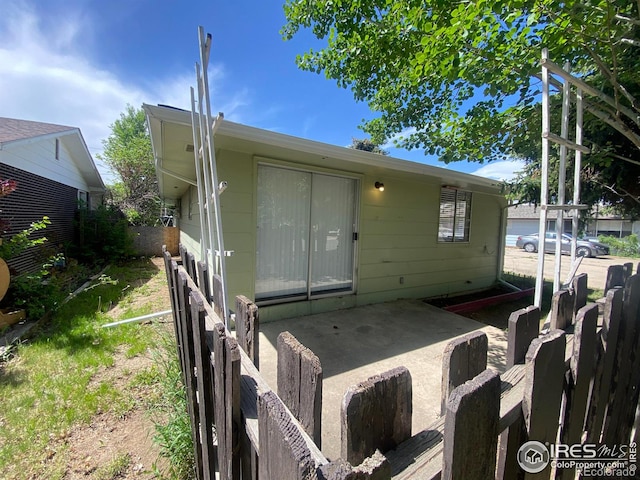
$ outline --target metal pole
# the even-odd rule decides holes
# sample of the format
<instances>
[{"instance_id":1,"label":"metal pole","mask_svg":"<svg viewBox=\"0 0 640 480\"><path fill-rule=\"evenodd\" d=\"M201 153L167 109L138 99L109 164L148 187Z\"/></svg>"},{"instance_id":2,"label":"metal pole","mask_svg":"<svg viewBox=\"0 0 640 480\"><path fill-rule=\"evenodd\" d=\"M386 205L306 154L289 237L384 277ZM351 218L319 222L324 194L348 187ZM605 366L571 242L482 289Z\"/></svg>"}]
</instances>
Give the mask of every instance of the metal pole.
<instances>
[{"instance_id":1,"label":"metal pole","mask_svg":"<svg viewBox=\"0 0 640 480\"><path fill-rule=\"evenodd\" d=\"M562 285L561 278L562 248L562 236L564 232L564 209L557 210L556 225L556 236L554 274L553 292L559 291ZM558 203L561 207L565 205L566 176L566 164L567 148L565 144L560 144L559 158L558 189ZM565 79L563 87L562 119L561 120L561 137L568 140L568 130L570 98L570 81ZM570 70L570 64L566 63L564 67L568 73Z\"/></svg>"},{"instance_id":2,"label":"metal pole","mask_svg":"<svg viewBox=\"0 0 640 480\"><path fill-rule=\"evenodd\" d=\"M208 229L204 209L204 195L202 191L203 179L201 161L201 152L200 147L202 143L199 134L199 130L196 126L196 113L195 97L193 87L190 88L191 102L191 115L195 162L198 202L200 219L200 228L201 234L200 245L201 261L208 264L207 251L207 246L209 243ZM196 63L196 74L199 78L199 67Z\"/></svg>"},{"instance_id":3,"label":"metal pole","mask_svg":"<svg viewBox=\"0 0 640 480\"><path fill-rule=\"evenodd\" d=\"M534 300L534 305L540 307L542 300L542 293L544 285L544 256L547 218L548 182L549 142L545 136L545 132L549 132L549 76L548 69L544 66L544 62L548 57L548 51L545 47L542 52L542 58L543 62L542 71L542 136L541 195L541 204L539 224L538 259Z\"/></svg>"},{"instance_id":4,"label":"metal pole","mask_svg":"<svg viewBox=\"0 0 640 480\"><path fill-rule=\"evenodd\" d=\"M199 32L201 49L202 75L204 98L206 109L206 119L207 133L206 135L209 165L210 173L214 191L211 199L213 202L216 224L216 231L218 251L217 259L219 262L219 273L221 280L222 296L222 301L221 310L224 324L228 325L229 310L227 305L228 301L227 297L226 274L225 253L222 228L221 213L218 190L219 185L216 165L215 151L213 147L213 125L211 119L211 112L207 73L209 57L210 37L205 41L204 29L200 25Z\"/></svg>"},{"instance_id":5,"label":"metal pole","mask_svg":"<svg viewBox=\"0 0 640 480\"><path fill-rule=\"evenodd\" d=\"M103 325L102 324L102 328L108 328L121 325L133 323L139 323L145 320L156 318L169 315L172 313L172 310L165 310L167 311L162 311L140 316L128 319L110 323Z\"/></svg>"},{"instance_id":6,"label":"metal pole","mask_svg":"<svg viewBox=\"0 0 640 480\"><path fill-rule=\"evenodd\" d=\"M578 88L576 92L576 124L575 143L582 146L583 109L583 94L582 89ZM580 203L580 185L581 163L582 152L579 150L575 151L573 196L573 204L576 208ZM577 208L573 210L572 229L571 258L572 265L575 261L576 257L579 220L578 216L579 212Z\"/></svg>"}]
</instances>

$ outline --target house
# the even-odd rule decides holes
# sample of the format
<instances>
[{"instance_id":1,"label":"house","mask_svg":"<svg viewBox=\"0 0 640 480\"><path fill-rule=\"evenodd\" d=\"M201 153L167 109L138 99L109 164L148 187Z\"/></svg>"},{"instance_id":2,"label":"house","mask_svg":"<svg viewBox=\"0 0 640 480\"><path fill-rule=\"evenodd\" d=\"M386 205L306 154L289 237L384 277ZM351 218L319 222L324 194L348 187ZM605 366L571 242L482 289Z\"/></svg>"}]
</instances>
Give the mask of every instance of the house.
<instances>
[{"instance_id":1,"label":"house","mask_svg":"<svg viewBox=\"0 0 640 480\"><path fill-rule=\"evenodd\" d=\"M27 228L32 223L47 215L52 222L42 234L53 244L64 244L74 240L74 216L79 206L91 208L101 204L105 187L79 129L74 127L0 117L0 179L17 181L17 190L0 199L1 217L9 221L10 227L7 233L8 237ZM9 265L20 273L29 272L41 267L41 259L36 259L30 251L9 261Z\"/></svg>"},{"instance_id":2,"label":"house","mask_svg":"<svg viewBox=\"0 0 640 480\"><path fill-rule=\"evenodd\" d=\"M228 181L228 186L220 198L225 247L235 253L226 259L229 305L238 293L253 299L261 306L261 320L290 317L404 298L421 298L457 294L486 288L496 283L501 275L507 203L495 182L475 176L362 151L329 145L223 120L214 137L219 181ZM164 106L144 105L151 135L161 196L176 203L176 219L182 242L193 254L200 254L200 225L190 112Z\"/></svg>"},{"instance_id":3,"label":"house","mask_svg":"<svg viewBox=\"0 0 640 480\"><path fill-rule=\"evenodd\" d=\"M633 233L640 234L640 222L625 218L619 215L594 210L589 218L580 222L580 230L586 237L596 237L600 235L609 235L621 238ZM506 246L515 246L518 236L534 234L538 232L540 209L532 204L518 204L508 207L506 239ZM547 220L547 231L556 231L557 210L549 210ZM564 222L564 233L572 233L572 212L565 213Z\"/></svg>"}]
</instances>

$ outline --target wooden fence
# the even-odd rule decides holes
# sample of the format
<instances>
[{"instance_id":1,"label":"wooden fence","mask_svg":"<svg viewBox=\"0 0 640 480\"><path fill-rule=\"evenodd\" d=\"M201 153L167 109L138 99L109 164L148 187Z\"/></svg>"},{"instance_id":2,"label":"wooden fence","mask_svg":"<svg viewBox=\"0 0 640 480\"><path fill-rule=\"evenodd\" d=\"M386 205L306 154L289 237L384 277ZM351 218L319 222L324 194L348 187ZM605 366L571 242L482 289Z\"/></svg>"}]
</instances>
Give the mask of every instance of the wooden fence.
<instances>
[{"instance_id":1,"label":"wooden fence","mask_svg":"<svg viewBox=\"0 0 640 480\"><path fill-rule=\"evenodd\" d=\"M320 449L322 368L317 357L287 332L278 337L278 392L274 392L259 374L258 309L247 297L236 298L235 338L216 315L217 278L210 289L206 267L181 247L181 266L165 251L164 257L173 310L179 356L187 393L198 479L307 479L344 480L425 479L516 479L534 477L523 470L517 461L520 447L532 439L542 443L628 445L637 440L637 411L640 380L640 274L633 275L631 266L611 268L605 297L602 301L602 320L599 324L598 304L586 304L586 275L576 276L571 289L554 294L550 319L540 332L540 309L531 307L514 312L509 319L507 369L502 375L487 369L487 337L482 333L472 333L453 340L444 351L442 385L442 417L425 430L411 436L412 397L411 374L402 366L369 378L346 391L341 410L341 458L329 462ZM535 478L575 478L577 472L568 468L555 470L549 464ZM626 458L633 465L633 450Z\"/></svg>"}]
</instances>

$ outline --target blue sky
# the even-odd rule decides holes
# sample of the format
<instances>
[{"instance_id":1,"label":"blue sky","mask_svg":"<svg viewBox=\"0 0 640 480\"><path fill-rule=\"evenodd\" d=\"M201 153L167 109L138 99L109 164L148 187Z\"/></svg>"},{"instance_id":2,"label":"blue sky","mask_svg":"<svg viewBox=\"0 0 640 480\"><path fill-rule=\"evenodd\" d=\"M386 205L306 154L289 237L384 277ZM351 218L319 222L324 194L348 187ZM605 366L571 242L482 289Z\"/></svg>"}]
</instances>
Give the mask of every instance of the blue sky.
<instances>
[{"instance_id":1,"label":"blue sky","mask_svg":"<svg viewBox=\"0 0 640 480\"><path fill-rule=\"evenodd\" d=\"M0 116L79 126L106 182L114 180L97 156L102 151L102 140L110 134L109 126L129 104L160 103L189 109L189 87L195 83L194 64L198 57L197 26L201 25L214 36L209 73L214 113L221 110L228 120L337 145L348 145L353 137L364 138L364 133L357 128L361 121L375 116L364 103L356 103L350 91L339 88L323 76L299 70L295 64L295 56L321 44L308 32L300 32L292 41L283 41L279 31L285 21L281 1L237 0L182 1L120 0L0 0ZM520 165L513 162L496 162L485 165L461 162L445 165L417 150L411 151L388 148L392 156L494 178L506 178Z\"/></svg>"}]
</instances>

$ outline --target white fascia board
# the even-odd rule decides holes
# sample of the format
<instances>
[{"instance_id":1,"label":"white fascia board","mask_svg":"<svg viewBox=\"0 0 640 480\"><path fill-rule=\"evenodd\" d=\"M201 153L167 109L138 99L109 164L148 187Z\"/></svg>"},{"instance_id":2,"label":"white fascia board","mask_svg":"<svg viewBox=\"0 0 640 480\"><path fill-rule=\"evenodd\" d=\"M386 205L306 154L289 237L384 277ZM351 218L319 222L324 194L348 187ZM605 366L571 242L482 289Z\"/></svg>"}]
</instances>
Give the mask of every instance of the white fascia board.
<instances>
[{"instance_id":1,"label":"white fascia board","mask_svg":"<svg viewBox=\"0 0 640 480\"><path fill-rule=\"evenodd\" d=\"M458 183L465 185L472 185L487 188L499 194L499 185L496 181L473 175L454 171L419 163L344 147L337 146L271 131L248 126L225 120L219 125L216 135L240 139L323 156L327 156L346 161L364 165L435 177L441 177L454 186ZM161 122L169 122L187 126L191 126L191 112L170 107L142 105L149 116L157 119Z\"/></svg>"}]
</instances>

